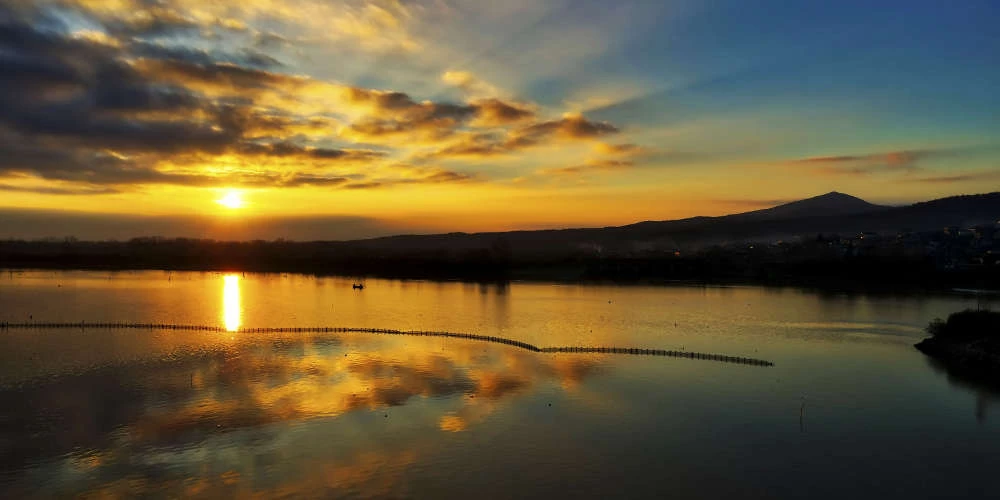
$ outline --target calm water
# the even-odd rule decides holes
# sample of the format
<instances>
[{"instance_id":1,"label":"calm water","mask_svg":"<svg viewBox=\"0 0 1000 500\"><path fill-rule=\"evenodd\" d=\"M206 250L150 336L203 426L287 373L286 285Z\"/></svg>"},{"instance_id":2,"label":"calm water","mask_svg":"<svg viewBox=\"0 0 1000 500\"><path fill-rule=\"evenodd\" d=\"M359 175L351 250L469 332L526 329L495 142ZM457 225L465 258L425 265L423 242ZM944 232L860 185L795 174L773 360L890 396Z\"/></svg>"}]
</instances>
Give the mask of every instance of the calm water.
<instances>
[{"instance_id":1,"label":"calm water","mask_svg":"<svg viewBox=\"0 0 1000 500\"><path fill-rule=\"evenodd\" d=\"M949 376L913 348L928 320L977 303L964 296L889 296L821 294L797 289L603 286L514 283L509 286L368 280L364 291L352 290L350 280L289 275L140 272L13 272L0 276L0 321L128 321L218 325L226 328L317 325L453 331L500 336L540 346L627 346L746 356L774 362L767 367L657 356L541 353L474 340L366 334L260 334L150 330L50 329L0 331L0 496L309 497L548 497L841 498L996 497L993 475L1000 464L1000 403L996 392Z\"/></svg>"}]
</instances>

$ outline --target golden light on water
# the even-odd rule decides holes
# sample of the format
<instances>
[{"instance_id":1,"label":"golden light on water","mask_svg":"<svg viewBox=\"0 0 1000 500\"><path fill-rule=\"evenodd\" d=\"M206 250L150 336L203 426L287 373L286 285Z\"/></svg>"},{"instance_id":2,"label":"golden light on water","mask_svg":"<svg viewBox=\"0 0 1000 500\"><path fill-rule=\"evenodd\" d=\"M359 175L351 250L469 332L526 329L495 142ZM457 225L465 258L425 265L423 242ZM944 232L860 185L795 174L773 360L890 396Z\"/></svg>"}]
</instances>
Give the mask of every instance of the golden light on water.
<instances>
[{"instance_id":1,"label":"golden light on water","mask_svg":"<svg viewBox=\"0 0 1000 500\"><path fill-rule=\"evenodd\" d=\"M235 331L239 329L241 322L241 305L239 281L240 277L235 274L228 274L223 277L224 284L223 287L223 322L227 331Z\"/></svg>"}]
</instances>

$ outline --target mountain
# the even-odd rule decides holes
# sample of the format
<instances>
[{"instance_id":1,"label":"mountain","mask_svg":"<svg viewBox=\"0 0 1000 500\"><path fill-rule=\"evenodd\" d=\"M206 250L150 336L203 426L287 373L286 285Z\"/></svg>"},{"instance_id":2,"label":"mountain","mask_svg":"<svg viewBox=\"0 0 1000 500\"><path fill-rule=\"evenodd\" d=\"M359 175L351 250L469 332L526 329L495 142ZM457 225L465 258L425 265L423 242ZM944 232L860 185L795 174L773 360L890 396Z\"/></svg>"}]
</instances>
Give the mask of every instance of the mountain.
<instances>
[{"instance_id":1,"label":"mountain","mask_svg":"<svg viewBox=\"0 0 1000 500\"><path fill-rule=\"evenodd\" d=\"M885 209L890 207L872 204L856 197L834 191L826 194L785 204L765 209L739 214L748 217L764 219L784 219L798 217L850 215L872 212Z\"/></svg>"},{"instance_id":2,"label":"mountain","mask_svg":"<svg viewBox=\"0 0 1000 500\"><path fill-rule=\"evenodd\" d=\"M341 249L360 251L376 250L389 255L410 252L458 252L501 247L510 248L513 257L531 259L573 254L584 250L599 249L603 252L673 249L692 250L712 245L736 242L771 241L821 233L850 235L865 231L886 232L935 230L948 226L966 226L997 221L1000 217L1000 192L986 194L949 197L902 207L891 207L876 205L846 194L832 192L827 194L757 211L714 217L702 217L665 221L648 221L616 227L552 230L395 236L337 243Z\"/></svg>"}]
</instances>

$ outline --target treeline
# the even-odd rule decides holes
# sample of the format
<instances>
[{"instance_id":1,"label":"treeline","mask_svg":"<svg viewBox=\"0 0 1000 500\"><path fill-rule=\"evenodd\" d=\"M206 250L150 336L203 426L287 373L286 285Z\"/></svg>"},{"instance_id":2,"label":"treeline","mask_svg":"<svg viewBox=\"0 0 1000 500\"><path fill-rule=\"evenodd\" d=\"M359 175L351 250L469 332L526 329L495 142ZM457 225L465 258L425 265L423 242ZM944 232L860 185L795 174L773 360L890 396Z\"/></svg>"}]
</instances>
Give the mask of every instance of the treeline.
<instances>
[{"instance_id":1,"label":"treeline","mask_svg":"<svg viewBox=\"0 0 1000 500\"><path fill-rule=\"evenodd\" d=\"M432 277L463 278L489 278L506 276L509 271L509 255L501 250L487 248L456 251L435 250L425 251L375 250L350 246L341 242L297 242L281 240L269 241L226 242L182 238L174 239L148 237L133 239L125 242L115 241L88 242L71 239L62 240L28 241L12 240L0 241L0 267L22 268L97 269L234 270L253 272L294 272L318 274L336 274L423 278Z\"/></svg>"},{"instance_id":2,"label":"treeline","mask_svg":"<svg viewBox=\"0 0 1000 500\"><path fill-rule=\"evenodd\" d=\"M355 242L315 242L267 241L227 242L187 239L138 238L125 242L88 242L69 239L60 241L0 241L0 268L29 268L122 270L131 269L200 270L263 272L289 272L399 278L489 280L515 279L640 281L647 282L683 281L712 283L735 282L855 287L869 286L937 288L946 287L995 288L1000 281L1000 265L960 269L944 269L933 259L918 256L890 255L843 256L834 254L753 252L715 247L709 250L683 256L676 252L646 252L635 255L604 256L573 250L536 256L515 254L506 240L498 239L481 248L417 250L409 249L368 248Z\"/></svg>"}]
</instances>

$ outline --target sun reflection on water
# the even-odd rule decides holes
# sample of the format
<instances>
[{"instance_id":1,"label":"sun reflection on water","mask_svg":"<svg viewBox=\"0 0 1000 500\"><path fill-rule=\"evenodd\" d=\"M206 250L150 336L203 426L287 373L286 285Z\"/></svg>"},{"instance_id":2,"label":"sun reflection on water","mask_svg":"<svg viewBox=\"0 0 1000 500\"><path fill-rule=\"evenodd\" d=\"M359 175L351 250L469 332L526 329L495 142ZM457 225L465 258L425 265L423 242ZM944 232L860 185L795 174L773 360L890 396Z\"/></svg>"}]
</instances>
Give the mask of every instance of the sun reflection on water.
<instances>
[{"instance_id":1,"label":"sun reflection on water","mask_svg":"<svg viewBox=\"0 0 1000 500\"><path fill-rule=\"evenodd\" d=\"M241 322L241 306L239 280L239 276L235 274L228 274L223 277L224 284L223 289L223 321L225 328L229 331L235 331L239 329Z\"/></svg>"}]
</instances>

